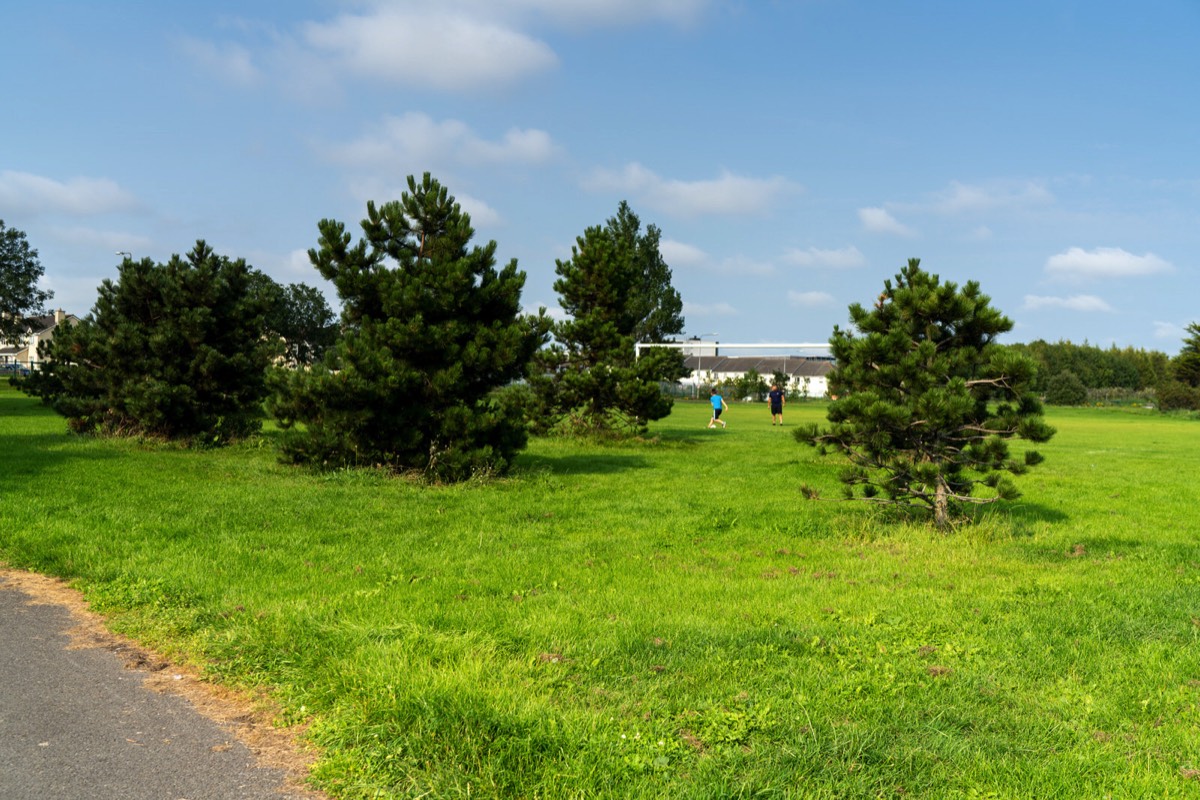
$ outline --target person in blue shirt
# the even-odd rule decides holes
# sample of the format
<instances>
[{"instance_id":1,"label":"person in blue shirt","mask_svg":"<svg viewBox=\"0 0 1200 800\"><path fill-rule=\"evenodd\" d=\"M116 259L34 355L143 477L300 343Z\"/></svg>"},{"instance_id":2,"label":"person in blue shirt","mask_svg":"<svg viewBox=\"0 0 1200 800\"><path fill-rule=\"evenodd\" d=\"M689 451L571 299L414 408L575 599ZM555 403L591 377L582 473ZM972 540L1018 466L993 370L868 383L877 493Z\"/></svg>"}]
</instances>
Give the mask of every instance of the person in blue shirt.
<instances>
[{"instance_id":1,"label":"person in blue shirt","mask_svg":"<svg viewBox=\"0 0 1200 800\"><path fill-rule=\"evenodd\" d=\"M721 413L727 407L723 398L718 392L716 388L710 389L710 400L713 410L711 419L708 428L714 428L718 422L723 428L727 427L726 421L720 419Z\"/></svg>"},{"instance_id":2,"label":"person in blue shirt","mask_svg":"<svg viewBox=\"0 0 1200 800\"><path fill-rule=\"evenodd\" d=\"M768 396L772 418L772 425L783 425L783 407L785 403L785 392L779 389L778 386L773 384L770 389Z\"/></svg>"}]
</instances>

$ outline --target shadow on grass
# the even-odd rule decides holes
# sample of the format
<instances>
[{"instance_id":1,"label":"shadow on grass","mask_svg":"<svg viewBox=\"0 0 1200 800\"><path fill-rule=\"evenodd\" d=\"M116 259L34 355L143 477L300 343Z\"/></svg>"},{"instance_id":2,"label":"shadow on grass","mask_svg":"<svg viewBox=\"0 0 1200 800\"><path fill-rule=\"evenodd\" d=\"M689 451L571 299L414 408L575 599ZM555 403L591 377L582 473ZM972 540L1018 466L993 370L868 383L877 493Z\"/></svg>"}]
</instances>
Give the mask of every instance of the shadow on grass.
<instances>
[{"instance_id":1,"label":"shadow on grass","mask_svg":"<svg viewBox=\"0 0 1200 800\"><path fill-rule=\"evenodd\" d=\"M1003 507L1003 513L1016 522L1029 524L1036 523L1062 523L1070 520L1070 516L1059 509L1035 503L1019 502Z\"/></svg>"},{"instance_id":2,"label":"shadow on grass","mask_svg":"<svg viewBox=\"0 0 1200 800\"><path fill-rule=\"evenodd\" d=\"M114 454L95 448L83 448L71 446L79 439L70 433L0 434L0 453L4 454L0 461L0 486L35 479L44 472L73 461L98 461L113 458Z\"/></svg>"},{"instance_id":3,"label":"shadow on grass","mask_svg":"<svg viewBox=\"0 0 1200 800\"><path fill-rule=\"evenodd\" d=\"M635 454L617 453L591 454L576 454L560 456L535 455L526 453L520 456L516 464L520 473L533 474L544 472L559 475L608 474L623 472L628 470L648 468L649 464L643 456Z\"/></svg>"}]
</instances>

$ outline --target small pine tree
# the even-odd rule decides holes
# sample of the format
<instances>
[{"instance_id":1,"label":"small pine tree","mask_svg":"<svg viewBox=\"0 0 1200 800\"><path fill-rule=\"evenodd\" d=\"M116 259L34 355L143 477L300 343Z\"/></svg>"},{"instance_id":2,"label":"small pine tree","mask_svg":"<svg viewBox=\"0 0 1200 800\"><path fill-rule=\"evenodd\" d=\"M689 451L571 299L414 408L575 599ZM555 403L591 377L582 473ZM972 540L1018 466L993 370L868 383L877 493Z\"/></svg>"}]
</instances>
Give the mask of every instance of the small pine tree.
<instances>
[{"instance_id":1,"label":"small pine tree","mask_svg":"<svg viewBox=\"0 0 1200 800\"><path fill-rule=\"evenodd\" d=\"M1031 361L995 343L996 337L1012 328L1012 322L993 309L974 281L961 288L920 270L918 259L911 259L901 272L888 282L873 308L852 304L848 310L856 332L836 328L830 341L837 367L829 374L830 391L839 397L828 408L829 429L809 425L794 432L798 441L843 455L850 463L840 476L848 499L858 495L867 500L928 508L938 528L948 527L959 505L1016 498L1020 494L1004 473L1021 474L1042 459L1035 451L1027 451L1022 459L1009 458L1007 440L1015 438L1046 442L1055 431L1043 421L1040 403L1029 387L1035 372ZM988 497L973 493L980 484L993 490Z\"/></svg>"},{"instance_id":2,"label":"small pine tree","mask_svg":"<svg viewBox=\"0 0 1200 800\"><path fill-rule=\"evenodd\" d=\"M540 352L532 382L540 401L541 413L552 424L567 418L581 430L608 431L621 427L637 432L645 431L647 422L669 415L674 400L661 389L660 383L677 381L688 374L681 351L664 348L649 348L636 357L634 343L661 342L683 331L682 300L671 284L671 271L659 252L660 230L651 224L643 234L640 220L623 201L616 216L604 225L588 228L572 249L572 259L556 262L557 280L554 287L560 296L560 305L571 317L553 327L557 345Z\"/></svg>"},{"instance_id":3,"label":"small pine tree","mask_svg":"<svg viewBox=\"0 0 1200 800\"><path fill-rule=\"evenodd\" d=\"M40 353L44 366L21 385L68 418L69 427L78 432L124 433L214 443L245 436L258 430L263 416L261 405L266 394L265 373L272 351L263 336L264 302L251 290L253 270L243 261L217 256L205 242L199 241L185 259L175 254L166 264L126 259L120 267L117 282L103 281L94 310L77 325L61 327Z\"/></svg>"},{"instance_id":4,"label":"small pine tree","mask_svg":"<svg viewBox=\"0 0 1200 800\"><path fill-rule=\"evenodd\" d=\"M312 263L336 288L343 303L343 335L328 352L324 363L311 370L278 372L270 409L290 431L283 450L292 461L320 466L385 465L398 470L416 470L439 480L461 480L480 473L503 473L526 442L526 429L515 407L494 397L492 392L522 377L533 355L547 337L548 319L521 315L520 295L526 278L513 260L500 270L495 267L496 242L469 248L474 233L468 216L443 186L426 173L419 185L411 175L401 200L367 207L363 239L354 245L342 222L321 221L319 248L308 251Z\"/></svg>"}]
</instances>

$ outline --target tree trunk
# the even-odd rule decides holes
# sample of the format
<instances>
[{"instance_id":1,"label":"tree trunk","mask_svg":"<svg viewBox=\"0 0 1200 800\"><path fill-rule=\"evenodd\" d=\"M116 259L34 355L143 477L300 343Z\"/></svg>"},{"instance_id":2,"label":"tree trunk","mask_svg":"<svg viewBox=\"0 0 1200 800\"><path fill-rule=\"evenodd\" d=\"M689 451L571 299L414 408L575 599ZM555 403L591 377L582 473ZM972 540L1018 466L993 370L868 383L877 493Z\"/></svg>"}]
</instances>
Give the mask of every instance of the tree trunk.
<instances>
[{"instance_id":1,"label":"tree trunk","mask_svg":"<svg viewBox=\"0 0 1200 800\"><path fill-rule=\"evenodd\" d=\"M937 484L935 495L934 510L934 520L937 528L943 530L949 527L950 522L949 517L949 505L948 490L944 481L939 477Z\"/></svg>"}]
</instances>

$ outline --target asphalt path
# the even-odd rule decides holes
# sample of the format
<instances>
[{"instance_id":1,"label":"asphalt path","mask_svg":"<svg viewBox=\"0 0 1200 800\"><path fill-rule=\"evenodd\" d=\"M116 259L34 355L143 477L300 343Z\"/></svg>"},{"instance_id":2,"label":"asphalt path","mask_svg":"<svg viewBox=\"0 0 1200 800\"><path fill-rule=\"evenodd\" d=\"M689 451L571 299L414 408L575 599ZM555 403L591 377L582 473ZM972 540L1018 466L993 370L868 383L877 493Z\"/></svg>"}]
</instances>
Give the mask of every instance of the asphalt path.
<instances>
[{"instance_id":1,"label":"asphalt path","mask_svg":"<svg viewBox=\"0 0 1200 800\"><path fill-rule=\"evenodd\" d=\"M127 668L118 654L101 648L73 648L66 632L76 624L67 610L55 605L29 605L30 597L0 578L0 800L273 800L313 796L284 789L285 772L256 765L253 753L228 730L200 715L184 697L153 691L143 685L147 673Z\"/></svg>"}]
</instances>

